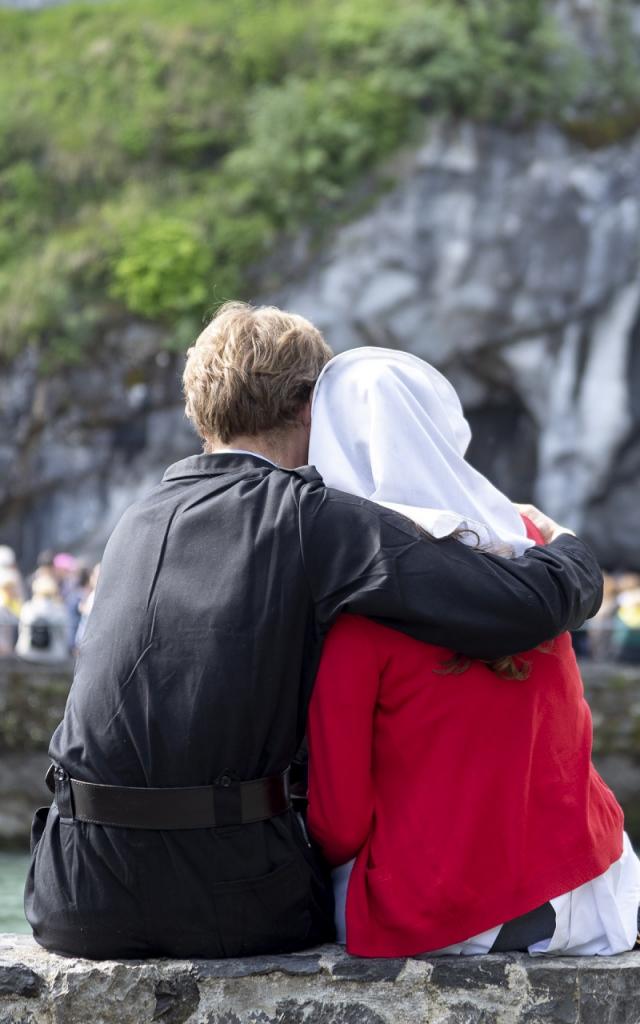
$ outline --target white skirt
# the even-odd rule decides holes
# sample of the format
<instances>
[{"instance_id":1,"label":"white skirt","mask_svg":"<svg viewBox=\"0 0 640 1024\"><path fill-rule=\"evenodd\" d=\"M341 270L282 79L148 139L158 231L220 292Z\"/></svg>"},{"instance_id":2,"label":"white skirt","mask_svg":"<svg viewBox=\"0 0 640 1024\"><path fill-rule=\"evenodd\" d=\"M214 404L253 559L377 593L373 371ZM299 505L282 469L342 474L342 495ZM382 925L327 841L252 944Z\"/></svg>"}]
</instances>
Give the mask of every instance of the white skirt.
<instances>
[{"instance_id":1,"label":"white skirt","mask_svg":"<svg viewBox=\"0 0 640 1024\"><path fill-rule=\"evenodd\" d=\"M634 852L626 832L623 838L622 856L601 875L572 891L550 900L557 918L553 936L529 947L529 954L570 955L612 955L633 949L638 931L638 910L640 903L640 861ZM335 901L335 922L338 942L346 943L345 907L349 881L354 860L334 869L332 873ZM488 953L496 939L502 925L499 925L465 941L434 951L430 951L430 955L475 955Z\"/></svg>"}]
</instances>

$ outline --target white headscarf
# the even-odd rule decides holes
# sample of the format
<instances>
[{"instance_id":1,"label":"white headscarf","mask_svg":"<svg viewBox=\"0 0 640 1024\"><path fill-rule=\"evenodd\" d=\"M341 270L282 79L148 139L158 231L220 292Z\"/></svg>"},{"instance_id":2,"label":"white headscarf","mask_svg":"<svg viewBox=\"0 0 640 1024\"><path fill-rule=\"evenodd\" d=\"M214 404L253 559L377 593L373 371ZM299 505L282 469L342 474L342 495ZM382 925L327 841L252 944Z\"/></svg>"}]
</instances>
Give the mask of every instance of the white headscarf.
<instances>
[{"instance_id":1,"label":"white headscarf","mask_svg":"<svg viewBox=\"0 0 640 1024\"><path fill-rule=\"evenodd\" d=\"M365 347L339 354L325 366L314 389L309 462L316 466L327 485L364 497L405 514L437 538L450 535L455 530L469 530L478 535L481 548L505 555L519 555L532 545L516 507L495 487L463 458L472 435L454 387L435 369L415 356L395 350ZM477 546L476 536L462 534L460 540Z\"/></svg>"}]
</instances>

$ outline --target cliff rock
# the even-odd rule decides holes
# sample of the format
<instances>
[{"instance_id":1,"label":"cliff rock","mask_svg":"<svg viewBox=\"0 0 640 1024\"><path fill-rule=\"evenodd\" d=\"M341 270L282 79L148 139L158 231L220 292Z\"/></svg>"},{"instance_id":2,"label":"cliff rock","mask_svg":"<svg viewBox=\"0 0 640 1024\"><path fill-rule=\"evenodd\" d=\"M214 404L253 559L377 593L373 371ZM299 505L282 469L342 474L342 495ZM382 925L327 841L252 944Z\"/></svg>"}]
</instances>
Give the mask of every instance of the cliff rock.
<instances>
[{"instance_id":1,"label":"cliff rock","mask_svg":"<svg viewBox=\"0 0 640 1024\"><path fill-rule=\"evenodd\" d=\"M285 289L261 299L280 302L316 321L336 351L363 344L404 348L442 368L458 388L475 432L469 457L516 500L532 500L591 539L605 567L640 569L640 548L635 537L640 478L640 137L591 151L548 125L517 133L486 126L444 121L432 124L421 144L398 156L390 170L394 184L357 219L339 228L318 253L301 244ZM110 333L88 367L43 377L27 349L0 379L0 534L19 549L27 566L44 546L69 548L95 558L123 507L159 479L166 464L198 450L198 442L182 415L179 384L180 358L159 349L159 330L134 321Z\"/></svg>"}]
</instances>

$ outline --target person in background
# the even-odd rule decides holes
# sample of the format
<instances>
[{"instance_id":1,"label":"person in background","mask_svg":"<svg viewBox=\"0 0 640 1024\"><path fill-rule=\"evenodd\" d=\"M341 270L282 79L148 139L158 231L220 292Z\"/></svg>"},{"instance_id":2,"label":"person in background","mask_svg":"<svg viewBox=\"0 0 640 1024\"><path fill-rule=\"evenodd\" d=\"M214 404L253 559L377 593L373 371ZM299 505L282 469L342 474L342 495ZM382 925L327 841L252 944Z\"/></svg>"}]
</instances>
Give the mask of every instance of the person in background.
<instances>
[{"instance_id":1,"label":"person in background","mask_svg":"<svg viewBox=\"0 0 640 1024\"><path fill-rule=\"evenodd\" d=\"M67 596L75 588L80 565L78 561L74 556L67 552L62 552L55 555L53 559L53 570L58 583L60 594L65 601Z\"/></svg>"},{"instance_id":2,"label":"person in background","mask_svg":"<svg viewBox=\"0 0 640 1024\"><path fill-rule=\"evenodd\" d=\"M31 574L27 576L27 588L29 593L33 593L33 585L35 580L46 576L52 580L55 585L56 591L59 594L59 586L58 577L54 568L53 562L55 557L55 552L51 549L44 549L38 555L36 561L36 568Z\"/></svg>"},{"instance_id":3,"label":"person in background","mask_svg":"<svg viewBox=\"0 0 640 1024\"><path fill-rule=\"evenodd\" d=\"M76 646L76 640L82 616L82 608L90 593L90 583L91 569L79 562L75 571L63 595L63 600L69 616L69 636L68 640L69 650L73 652Z\"/></svg>"},{"instance_id":4,"label":"person in background","mask_svg":"<svg viewBox=\"0 0 640 1024\"><path fill-rule=\"evenodd\" d=\"M584 659L588 659L592 657L589 633L585 625L576 631L572 632L571 639L574 652L577 658Z\"/></svg>"},{"instance_id":5,"label":"person in background","mask_svg":"<svg viewBox=\"0 0 640 1024\"><path fill-rule=\"evenodd\" d=\"M45 549L39 553L36 562L36 568L29 580L29 584L31 585L36 575L48 574L57 581L57 577L54 567L55 552L51 549Z\"/></svg>"},{"instance_id":6,"label":"person in background","mask_svg":"<svg viewBox=\"0 0 640 1024\"><path fill-rule=\"evenodd\" d=\"M80 618L73 643L76 650L82 641L85 631L87 623L95 598L95 592L100 572L100 563L97 563L91 571L86 595L79 606Z\"/></svg>"},{"instance_id":7,"label":"person in background","mask_svg":"<svg viewBox=\"0 0 640 1024\"><path fill-rule=\"evenodd\" d=\"M13 653L17 637L19 616L21 605L18 595L18 580L14 571L8 568L0 568L0 656L7 656Z\"/></svg>"},{"instance_id":8,"label":"person in background","mask_svg":"<svg viewBox=\"0 0 640 1024\"><path fill-rule=\"evenodd\" d=\"M32 585L32 598L23 605L20 613L16 654L25 659L42 662L55 662L67 660L69 654L68 640L69 632L69 616L60 595L57 584L48 571L36 572Z\"/></svg>"},{"instance_id":9,"label":"person in background","mask_svg":"<svg viewBox=\"0 0 640 1024\"><path fill-rule=\"evenodd\" d=\"M2 573L2 583L0 587L0 604L10 612L13 616L18 617L23 603L22 598L22 583L20 575L15 569L11 568L0 567L0 573Z\"/></svg>"},{"instance_id":10,"label":"person in background","mask_svg":"<svg viewBox=\"0 0 640 1024\"><path fill-rule=\"evenodd\" d=\"M603 573L603 601L601 607L594 617L587 624L589 649L590 657L595 660L603 661L612 656L612 633L614 620L617 609L617 583L615 577L610 573Z\"/></svg>"},{"instance_id":11,"label":"person in background","mask_svg":"<svg viewBox=\"0 0 640 1024\"><path fill-rule=\"evenodd\" d=\"M17 592L16 600L19 606L14 610L18 615L20 607L26 596L26 590L23 578L18 566L14 550L9 545L0 545L0 570L5 570L9 571L13 574Z\"/></svg>"},{"instance_id":12,"label":"person in background","mask_svg":"<svg viewBox=\"0 0 640 1024\"><path fill-rule=\"evenodd\" d=\"M307 719L310 766L308 826L334 870L337 931L351 953L364 956L403 956L429 952L467 954L524 950L574 955L615 954L634 947L640 899L640 863L623 831L623 810L591 764L592 722L568 633L519 657L479 660L457 656L454 649L424 644L362 617L345 615L331 628L323 652ZM544 539L535 525L536 509L524 520L511 502L463 458L472 435L453 387L435 369L414 356L397 351L361 348L335 357L319 377L313 398L310 455L326 482L401 513L436 540L455 537L461 550L500 554L514 560Z\"/></svg>"},{"instance_id":13,"label":"person in background","mask_svg":"<svg viewBox=\"0 0 640 1024\"><path fill-rule=\"evenodd\" d=\"M640 574L626 574L618 582L617 610L613 619L612 630L612 651L617 661L635 665L640 664Z\"/></svg>"}]
</instances>

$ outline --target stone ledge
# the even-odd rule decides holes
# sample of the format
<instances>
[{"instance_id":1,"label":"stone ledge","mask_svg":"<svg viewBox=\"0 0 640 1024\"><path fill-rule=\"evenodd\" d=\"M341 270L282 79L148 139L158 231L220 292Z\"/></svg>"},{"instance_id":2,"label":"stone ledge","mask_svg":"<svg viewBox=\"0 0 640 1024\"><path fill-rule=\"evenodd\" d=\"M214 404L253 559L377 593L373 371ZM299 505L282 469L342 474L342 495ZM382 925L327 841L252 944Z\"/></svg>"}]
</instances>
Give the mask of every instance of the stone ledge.
<instances>
[{"instance_id":1,"label":"stone ledge","mask_svg":"<svg viewBox=\"0 0 640 1024\"><path fill-rule=\"evenodd\" d=\"M515 954L477 958L416 958L385 960L365 960L348 957L340 947L324 946L288 956L266 956L235 960L165 960L97 962L49 955L26 936L0 935L0 1024L253 1024L495 1024L604 1024L640 1024L640 952L609 958L531 958Z\"/></svg>"}]
</instances>

